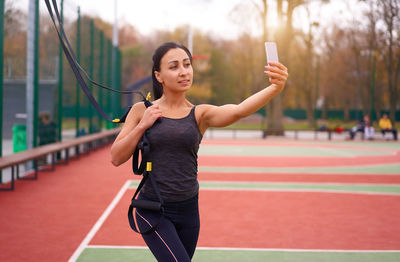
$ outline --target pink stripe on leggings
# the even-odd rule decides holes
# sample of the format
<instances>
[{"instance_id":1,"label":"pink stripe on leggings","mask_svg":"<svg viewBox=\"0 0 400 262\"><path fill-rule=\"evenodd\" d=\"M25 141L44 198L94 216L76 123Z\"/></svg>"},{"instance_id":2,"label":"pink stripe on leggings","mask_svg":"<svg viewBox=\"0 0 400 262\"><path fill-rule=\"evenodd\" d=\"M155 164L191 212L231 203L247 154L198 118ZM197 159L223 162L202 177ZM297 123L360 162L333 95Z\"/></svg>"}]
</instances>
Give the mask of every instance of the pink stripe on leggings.
<instances>
[{"instance_id":1,"label":"pink stripe on leggings","mask_svg":"<svg viewBox=\"0 0 400 262\"><path fill-rule=\"evenodd\" d=\"M159 234L156 229L155 232L160 239L164 244L171 254L175 260L177 262L178 262L177 258L175 256L172 251L161 236ZM141 215L136 211L136 215L137 214L151 227L152 227L151 223L148 221Z\"/></svg>"}]
</instances>

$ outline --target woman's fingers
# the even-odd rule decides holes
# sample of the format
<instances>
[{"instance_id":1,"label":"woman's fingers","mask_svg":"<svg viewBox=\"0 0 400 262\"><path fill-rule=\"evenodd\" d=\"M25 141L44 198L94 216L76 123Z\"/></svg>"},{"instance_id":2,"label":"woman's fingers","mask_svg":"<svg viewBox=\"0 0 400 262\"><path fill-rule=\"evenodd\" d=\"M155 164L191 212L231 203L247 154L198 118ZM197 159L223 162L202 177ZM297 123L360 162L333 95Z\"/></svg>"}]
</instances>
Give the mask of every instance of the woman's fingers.
<instances>
[{"instance_id":1,"label":"woman's fingers","mask_svg":"<svg viewBox=\"0 0 400 262\"><path fill-rule=\"evenodd\" d=\"M269 62L267 67L266 65L265 67L266 69L265 74L268 75L270 83L276 85L280 87L284 86L287 80L288 76L288 71L286 67L280 63L278 62Z\"/></svg>"},{"instance_id":2,"label":"woman's fingers","mask_svg":"<svg viewBox=\"0 0 400 262\"><path fill-rule=\"evenodd\" d=\"M264 71L267 76L269 77L269 81L272 83L271 81L273 80L277 80L281 81L286 82L287 78L288 78L288 74L286 72L282 73L274 73L270 71Z\"/></svg>"},{"instance_id":3,"label":"woman's fingers","mask_svg":"<svg viewBox=\"0 0 400 262\"><path fill-rule=\"evenodd\" d=\"M283 71L287 72L288 70L284 65L278 62L269 62L268 64L273 67L276 67Z\"/></svg>"},{"instance_id":4,"label":"woman's fingers","mask_svg":"<svg viewBox=\"0 0 400 262\"><path fill-rule=\"evenodd\" d=\"M287 74L278 73L268 72L269 71L265 72L269 75L267 76L271 76L269 77L275 79L284 80L284 82L287 78Z\"/></svg>"},{"instance_id":5,"label":"woman's fingers","mask_svg":"<svg viewBox=\"0 0 400 262\"><path fill-rule=\"evenodd\" d=\"M270 71L272 72L281 74L286 76L288 75L287 70L287 68L282 65L282 67L277 67L269 65L265 67L268 70L266 71Z\"/></svg>"},{"instance_id":6,"label":"woman's fingers","mask_svg":"<svg viewBox=\"0 0 400 262\"><path fill-rule=\"evenodd\" d=\"M162 113L161 110L160 110L158 105L154 105L150 107L147 110L149 111L150 115L151 116L157 119L161 117L162 117Z\"/></svg>"},{"instance_id":7,"label":"woman's fingers","mask_svg":"<svg viewBox=\"0 0 400 262\"><path fill-rule=\"evenodd\" d=\"M147 128L151 127L153 125L156 120L162 117L162 113L158 105L152 105L146 109L142 118L141 121L145 126Z\"/></svg>"}]
</instances>

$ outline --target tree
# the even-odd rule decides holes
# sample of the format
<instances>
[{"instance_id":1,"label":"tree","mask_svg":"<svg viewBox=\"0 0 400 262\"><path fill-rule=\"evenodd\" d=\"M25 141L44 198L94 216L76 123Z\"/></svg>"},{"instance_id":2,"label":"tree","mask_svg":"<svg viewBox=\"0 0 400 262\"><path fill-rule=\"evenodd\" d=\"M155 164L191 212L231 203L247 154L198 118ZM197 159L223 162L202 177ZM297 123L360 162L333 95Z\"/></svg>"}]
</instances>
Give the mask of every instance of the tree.
<instances>
[{"instance_id":1,"label":"tree","mask_svg":"<svg viewBox=\"0 0 400 262\"><path fill-rule=\"evenodd\" d=\"M210 61L210 78L212 94L212 103L219 105L228 103L232 103L235 99L235 94L232 88L237 80L236 76L233 72L233 68L228 61L228 58L223 50L216 49L212 51Z\"/></svg>"},{"instance_id":2,"label":"tree","mask_svg":"<svg viewBox=\"0 0 400 262\"><path fill-rule=\"evenodd\" d=\"M370 101L370 105L371 117L373 112L380 112L381 107L381 103L376 103L375 97L377 97L376 86L377 81L376 80L376 65L378 45L377 36L377 24L379 19L379 15L376 11L376 5L371 1L369 4L369 10L364 14L368 19L368 24L366 36L367 42L367 47L369 51L368 56L369 65L371 69L370 80L370 90L371 88L370 97L371 95Z\"/></svg>"},{"instance_id":3,"label":"tree","mask_svg":"<svg viewBox=\"0 0 400 262\"><path fill-rule=\"evenodd\" d=\"M400 11L400 0L382 0L378 1L379 13L384 22L386 29L384 32L386 49L383 54L386 68L387 76L387 84L389 95L389 116L393 123L395 123L395 115L398 102L399 85L400 65L400 19L399 15Z\"/></svg>"},{"instance_id":4,"label":"tree","mask_svg":"<svg viewBox=\"0 0 400 262\"><path fill-rule=\"evenodd\" d=\"M7 67L12 75L12 77L21 77L25 76L26 72L25 62L26 46L26 32L24 26L21 21L26 21L26 15L22 11L15 8L12 1L5 1L4 22L4 63L8 63Z\"/></svg>"},{"instance_id":5,"label":"tree","mask_svg":"<svg viewBox=\"0 0 400 262\"><path fill-rule=\"evenodd\" d=\"M352 108L358 96L355 86L356 86L354 74L350 73L354 71L354 63L344 63L344 61L349 61L353 54L346 37L347 31L341 28L337 25L332 25L331 30L324 30L323 41L324 46L321 58L321 65L320 94L323 99L322 118L327 119L327 110L332 109L344 109L347 120L349 116L349 112Z\"/></svg>"},{"instance_id":6,"label":"tree","mask_svg":"<svg viewBox=\"0 0 400 262\"><path fill-rule=\"evenodd\" d=\"M5 38L21 33L24 29L24 25L20 22L25 20L26 16L21 10L15 9L13 5L14 3L11 1L5 1L4 20L5 25L4 30L4 36Z\"/></svg>"},{"instance_id":7,"label":"tree","mask_svg":"<svg viewBox=\"0 0 400 262\"><path fill-rule=\"evenodd\" d=\"M290 48L294 35L292 20L294 10L298 7L305 4L307 0L286 0L286 5L284 5L284 0L277 0L277 10L278 23L281 27L275 32L275 37L279 51L280 61L287 66L286 67L290 68L289 59ZM283 96L281 94L277 96L267 104L267 135L283 135L283 110L282 103ZM264 8L263 17L263 24L266 25L267 11L268 10L266 0L262 0ZM265 26L264 28L264 41L267 41L267 27ZM286 88L290 88L290 80L286 84Z\"/></svg>"}]
</instances>

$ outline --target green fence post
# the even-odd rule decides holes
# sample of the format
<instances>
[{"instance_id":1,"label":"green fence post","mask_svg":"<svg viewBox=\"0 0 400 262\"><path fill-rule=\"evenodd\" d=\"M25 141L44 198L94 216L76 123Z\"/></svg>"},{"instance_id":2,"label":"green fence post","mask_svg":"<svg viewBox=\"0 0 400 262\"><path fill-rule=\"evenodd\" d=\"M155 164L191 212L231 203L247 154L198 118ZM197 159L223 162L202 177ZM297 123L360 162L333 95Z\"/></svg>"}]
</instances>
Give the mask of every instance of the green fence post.
<instances>
[{"instance_id":1,"label":"green fence post","mask_svg":"<svg viewBox=\"0 0 400 262\"><path fill-rule=\"evenodd\" d=\"M104 79L103 75L104 59L104 35L103 31L99 30L100 44L100 53L98 69L99 69L98 76L99 74L99 82L102 83L103 83ZM99 104L101 108L104 108L103 101L103 90L102 88L98 88L98 96ZM102 128L103 122L102 120L102 117L99 116L99 122L98 120L99 130L103 129Z\"/></svg>"},{"instance_id":2,"label":"green fence post","mask_svg":"<svg viewBox=\"0 0 400 262\"><path fill-rule=\"evenodd\" d=\"M92 19L90 22L90 46L89 73L91 78L93 78L94 66L94 23ZM88 103L89 109L88 107L89 113L89 133L93 133L94 129L93 124L93 109L90 103ZM93 93L93 84L91 83L89 84L90 90L90 92Z\"/></svg>"},{"instance_id":3,"label":"green fence post","mask_svg":"<svg viewBox=\"0 0 400 262\"><path fill-rule=\"evenodd\" d=\"M370 113L371 121L373 121L376 119L375 110L375 80L376 62L376 53L373 54L372 63L371 81L371 104Z\"/></svg>"},{"instance_id":4,"label":"green fence post","mask_svg":"<svg viewBox=\"0 0 400 262\"><path fill-rule=\"evenodd\" d=\"M3 58L4 44L4 8L5 0L0 0L0 62L1 66L0 75L0 157L2 157L2 142L3 136L2 138L3 117L3 64L4 56ZM2 182L2 172L0 169L0 185Z\"/></svg>"},{"instance_id":5,"label":"green fence post","mask_svg":"<svg viewBox=\"0 0 400 262\"><path fill-rule=\"evenodd\" d=\"M112 53L113 47L112 49L112 44L111 40L108 39L107 44L108 42L107 49L107 82L108 86L111 86L112 84ZM110 92L108 92L107 97L107 112L111 118L113 117L112 110L112 93ZM113 127L111 123L107 121L107 129L111 129Z\"/></svg>"},{"instance_id":6,"label":"green fence post","mask_svg":"<svg viewBox=\"0 0 400 262\"><path fill-rule=\"evenodd\" d=\"M35 11L35 37L34 66L34 102L33 123L33 147L37 147L37 138L38 130L37 132L38 124L38 110L39 88L39 28L40 24L39 7L39 0L36 0Z\"/></svg>"},{"instance_id":7,"label":"green fence post","mask_svg":"<svg viewBox=\"0 0 400 262\"><path fill-rule=\"evenodd\" d=\"M60 43L59 48L59 67L58 92L58 141L62 141L62 129L63 109L63 53L62 46ZM64 0L61 0L60 7L61 22L63 23L63 12Z\"/></svg>"},{"instance_id":8,"label":"green fence post","mask_svg":"<svg viewBox=\"0 0 400 262\"><path fill-rule=\"evenodd\" d=\"M122 91L122 56L121 51L122 50L118 49L118 72L118 82L117 80L118 86L118 90ZM119 95L117 95L117 111L118 115L121 115L122 113L122 103L121 96Z\"/></svg>"},{"instance_id":9,"label":"green fence post","mask_svg":"<svg viewBox=\"0 0 400 262\"><path fill-rule=\"evenodd\" d=\"M76 103L75 108L76 108L75 112L76 132L76 137L78 137L80 132L80 87L78 81L76 81ZM81 39L81 34L80 36L81 30L81 23L80 8L78 5L77 14L78 12L77 25L76 53L78 63L80 63L81 57L81 43L80 45Z\"/></svg>"}]
</instances>

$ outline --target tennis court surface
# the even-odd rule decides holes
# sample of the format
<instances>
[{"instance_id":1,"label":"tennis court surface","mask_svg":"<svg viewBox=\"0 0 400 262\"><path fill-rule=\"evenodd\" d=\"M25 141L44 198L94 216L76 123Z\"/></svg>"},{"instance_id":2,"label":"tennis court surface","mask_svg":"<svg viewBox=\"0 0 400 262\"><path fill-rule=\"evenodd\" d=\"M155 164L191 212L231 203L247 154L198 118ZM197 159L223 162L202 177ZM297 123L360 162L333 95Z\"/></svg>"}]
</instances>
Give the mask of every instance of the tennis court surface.
<instances>
[{"instance_id":1,"label":"tennis court surface","mask_svg":"<svg viewBox=\"0 0 400 262\"><path fill-rule=\"evenodd\" d=\"M199 153L199 167L201 228L199 242L193 261L295 261L400 261L400 143L378 142L299 141L270 138L266 140L244 139L204 139ZM56 172L40 172L38 181L17 181L15 192L0 192L0 261L155 261L138 234L130 229L127 218L127 213L130 200L141 178L132 174L130 161L118 168L113 167L109 160L109 147L105 147L66 166L57 166Z\"/></svg>"}]
</instances>

